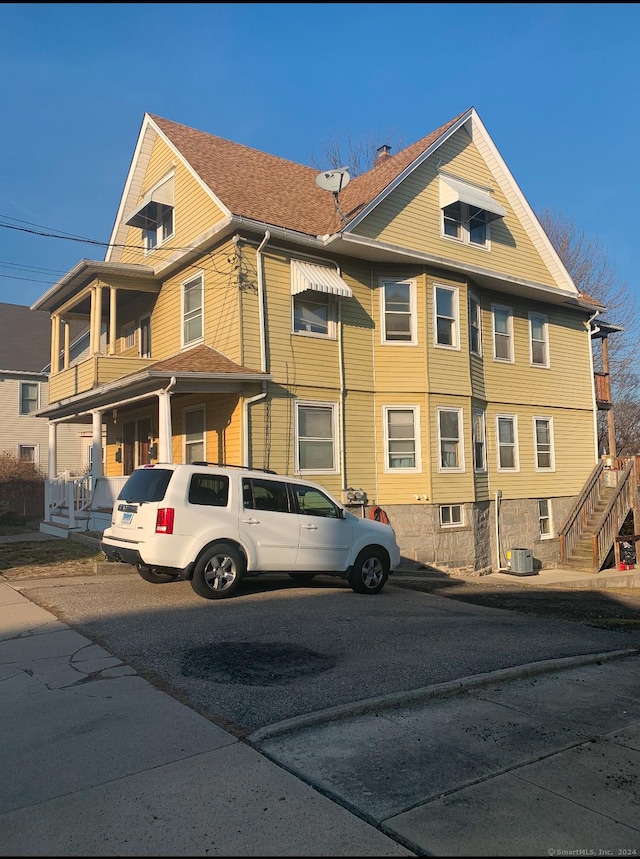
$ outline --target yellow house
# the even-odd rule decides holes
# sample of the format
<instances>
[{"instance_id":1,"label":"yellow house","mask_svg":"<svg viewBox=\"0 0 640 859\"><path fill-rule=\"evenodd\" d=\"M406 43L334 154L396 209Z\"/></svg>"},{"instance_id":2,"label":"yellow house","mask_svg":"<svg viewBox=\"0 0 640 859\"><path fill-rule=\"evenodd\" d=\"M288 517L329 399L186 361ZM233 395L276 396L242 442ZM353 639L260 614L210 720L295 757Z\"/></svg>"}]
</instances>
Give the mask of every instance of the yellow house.
<instances>
[{"instance_id":1,"label":"yellow house","mask_svg":"<svg viewBox=\"0 0 640 859\"><path fill-rule=\"evenodd\" d=\"M106 525L116 492L136 466L156 461L229 463L304 475L367 515L376 504L386 510L407 559L475 573L504 566L513 547L525 547L543 566L558 562L558 531L598 461L590 322L601 306L579 293L473 107L397 154L382 146L373 169L352 179L345 168L324 173L152 115L144 117L104 262L82 260L31 307L52 314L50 404L42 413L55 425L81 420L91 424L96 453L106 429L106 456L93 455L92 485L75 493L86 500L93 489L91 527ZM90 327L90 349L80 362L69 358L69 324L79 318ZM56 510L49 509L46 524L53 529Z\"/></svg>"}]
</instances>

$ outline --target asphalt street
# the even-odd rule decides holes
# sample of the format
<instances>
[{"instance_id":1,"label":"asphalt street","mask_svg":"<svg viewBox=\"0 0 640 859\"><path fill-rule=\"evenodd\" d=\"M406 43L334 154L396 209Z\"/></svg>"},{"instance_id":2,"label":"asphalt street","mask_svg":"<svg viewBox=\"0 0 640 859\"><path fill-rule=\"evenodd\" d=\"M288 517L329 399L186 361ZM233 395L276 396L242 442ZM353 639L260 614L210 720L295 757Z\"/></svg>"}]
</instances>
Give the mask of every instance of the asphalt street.
<instances>
[{"instance_id":1,"label":"asphalt street","mask_svg":"<svg viewBox=\"0 0 640 859\"><path fill-rule=\"evenodd\" d=\"M206 601L196 596L187 582L151 586L133 574L16 582L23 594L129 664L144 677L240 737L271 724L321 710L550 659L631 648L640 644L640 634L624 635L579 624L534 618L513 612L471 605L395 586L391 579L381 594L370 598L354 594L346 584L321 576L305 587L293 586L286 577L262 578L248 582L239 596L223 601Z\"/></svg>"}]
</instances>

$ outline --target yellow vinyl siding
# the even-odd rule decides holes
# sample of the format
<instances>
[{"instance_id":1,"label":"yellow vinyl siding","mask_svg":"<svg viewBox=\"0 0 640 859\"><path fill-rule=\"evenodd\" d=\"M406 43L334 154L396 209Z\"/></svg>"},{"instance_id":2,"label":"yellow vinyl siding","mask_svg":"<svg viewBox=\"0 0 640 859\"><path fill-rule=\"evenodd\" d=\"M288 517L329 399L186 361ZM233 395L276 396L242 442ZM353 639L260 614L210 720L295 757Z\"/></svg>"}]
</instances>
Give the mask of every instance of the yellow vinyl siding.
<instances>
[{"instance_id":1,"label":"yellow vinyl siding","mask_svg":"<svg viewBox=\"0 0 640 859\"><path fill-rule=\"evenodd\" d=\"M192 265L173 276L163 284L152 314L151 323L152 353L154 360L158 361L177 353L182 349L182 295L183 285L201 274L204 279L204 333L203 342L239 364L241 358L239 312L240 305L237 278L228 259L229 255L234 256L234 249L231 242L213 252L193 261Z\"/></svg>"},{"instance_id":2,"label":"yellow vinyl siding","mask_svg":"<svg viewBox=\"0 0 640 859\"><path fill-rule=\"evenodd\" d=\"M377 393L375 401L376 465L378 473L378 479L376 503L383 504L409 504L416 503L415 494L423 494L430 495L429 484L429 471L428 418L426 411L424 392L414 391L401 393ZM414 408L417 467L417 471L404 471L386 470L385 418L387 413L385 407L396 408Z\"/></svg>"},{"instance_id":3,"label":"yellow vinyl siding","mask_svg":"<svg viewBox=\"0 0 640 859\"><path fill-rule=\"evenodd\" d=\"M483 357L486 397L490 401L500 401L510 403L538 403L547 406L570 406L581 409L593 409L593 383L589 355L591 344L582 317L553 308L546 308L519 301L507 295L486 293L482 300L483 334ZM493 303L512 308L514 363L493 360L493 320L491 307ZM539 312L547 316L548 345L550 366L546 368L531 365L529 311Z\"/></svg>"},{"instance_id":4,"label":"yellow vinyl siding","mask_svg":"<svg viewBox=\"0 0 640 859\"><path fill-rule=\"evenodd\" d=\"M430 501L436 504L462 503L474 500L474 481L473 452L471 434L471 399L466 397L434 395L427 397L429 428L429 452L433 468ZM460 427L462 454L464 468L462 472L440 470L440 457L438 425L438 408L451 409L461 409Z\"/></svg>"},{"instance_id":5,"label":"yellow vinyl siding","mask_svg":"<svg viewBox=\"0 0 640 859\"><path fill-rule=\"evenodd\" d=\"M375 327L373 342L373 360L375 368L375 389L379 392L409 392L426 389L425 336L426 325L425 276L414 269L401 271L396 273L378 269L375 274L374 287L371 291L370 313ZM388 280L409 281L414 282L415 308L415 321L416 343L383 343L384 325L382 297L383 282Z\"/></svg>"},{"instance_id":6,"label":"yellow vinyl siding","mask_svg":"<svg viewBox=\"0 0 640 859\"><path fill-rule=\"evenodd\" d=\"M486 420L486 429L490 483L493 491L501 488L504 498L551 497L579 494L595 463L594 430L593 416L591 412L568 408L545 408L537 406L520 406L516 409L510 403L491 403L487 405ZM498 470L498 456L496 419L497 415L517 415L517 442L519 471ZM536 471L534 431L534 419L536 418L552 418L555 467L553 471Z\"/></svg>"},{"instance_id":7,"label":"yellow vinyl siding","mask_svg":"<svg viewBox=\"0 0 640 859\"><path fill-rule=\"evenodd\" d=\"M438 148L437 153L416 169L354 229L354 233L394 245L436 255L440 257L525 279L530 281L556 286L554 278L505 197L476 146L464 130L460 130ZM467 245L441 235L441 214L439 194L438 162L440 169L464 180L493 189L492 197L507 210L506 218L494 221L490 226L490 250Z\"/></svg>"},{"instance_id":8,"label":"yellow vinyl siding","mask_svg":"<svg viewBox=\"0 0 640 859\"><path fill-rule=\"evenodd\" d=\"M427 304L427 331L426 336L428 384L429 391L435 394L444 393L471 396L470 358L468 340L468 318L467 289L465 284L448 278L437 278L429 276L427 280L426 300ZM459 349L455 349L436 345L435 316L435 286L441 286L457 288L458 292L459 313L458 320Z\"/></svg>"},{"instance_id":9,"label":"yellow vinyl siding","mask_svg":"<svg viewBox=\"0 0 640 859\"><path fill-rule=\"evenodd\" d=\"M132 227L128 229L124 247L119 261L123 263L134 263L150 265L155 267L176 254L176 249L185 247L193 242L219 221L224 218L224 214L181 161L167 145L159 135L155 141L138 203L146 193L170 171L174 168L174 235L164 242L168 249L163 251L162 244L149 253L145 252L141 228ZM135 207L135 204L124 212L125 220Z\"/></svg>"}]
</instances>

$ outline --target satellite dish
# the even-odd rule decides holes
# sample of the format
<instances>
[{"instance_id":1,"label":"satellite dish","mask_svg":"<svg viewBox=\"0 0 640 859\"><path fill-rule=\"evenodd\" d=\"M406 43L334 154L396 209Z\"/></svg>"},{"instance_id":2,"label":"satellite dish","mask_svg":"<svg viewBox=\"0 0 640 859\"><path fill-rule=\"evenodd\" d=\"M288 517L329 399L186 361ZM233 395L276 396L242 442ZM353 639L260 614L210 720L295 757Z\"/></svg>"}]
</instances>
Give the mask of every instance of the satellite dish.
<instances>
[{"instance_id":1,"label":"satellite dish","mask_svg":"<svg viewBox=\"0 0 640 859\"><path fill-rule=\"evenodd\" d=\"M332 193L337 194L346 187L350 180L349 171L349 167L343 167L321 173L316 177L316 182L319 187Z\"/></svg>"}]
</instances>

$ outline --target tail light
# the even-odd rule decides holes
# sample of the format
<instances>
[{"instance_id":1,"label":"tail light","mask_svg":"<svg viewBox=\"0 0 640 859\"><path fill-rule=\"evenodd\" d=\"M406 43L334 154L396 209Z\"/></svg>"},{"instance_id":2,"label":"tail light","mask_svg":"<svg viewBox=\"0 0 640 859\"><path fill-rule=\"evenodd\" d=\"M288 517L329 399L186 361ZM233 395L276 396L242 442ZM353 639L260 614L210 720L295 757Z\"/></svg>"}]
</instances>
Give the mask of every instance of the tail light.
<instances>
[{"instance_id":1,"label":"tail light","mask_svg":"<svg viewBox=\"0 0 640 859\"><path fill-rule=\"evenodd\" d=\"M171 534L173 533L174 523L174 516L175 512L174 508L159 508L157 513L155 533Z\"/></svg>"}]
</instances>

